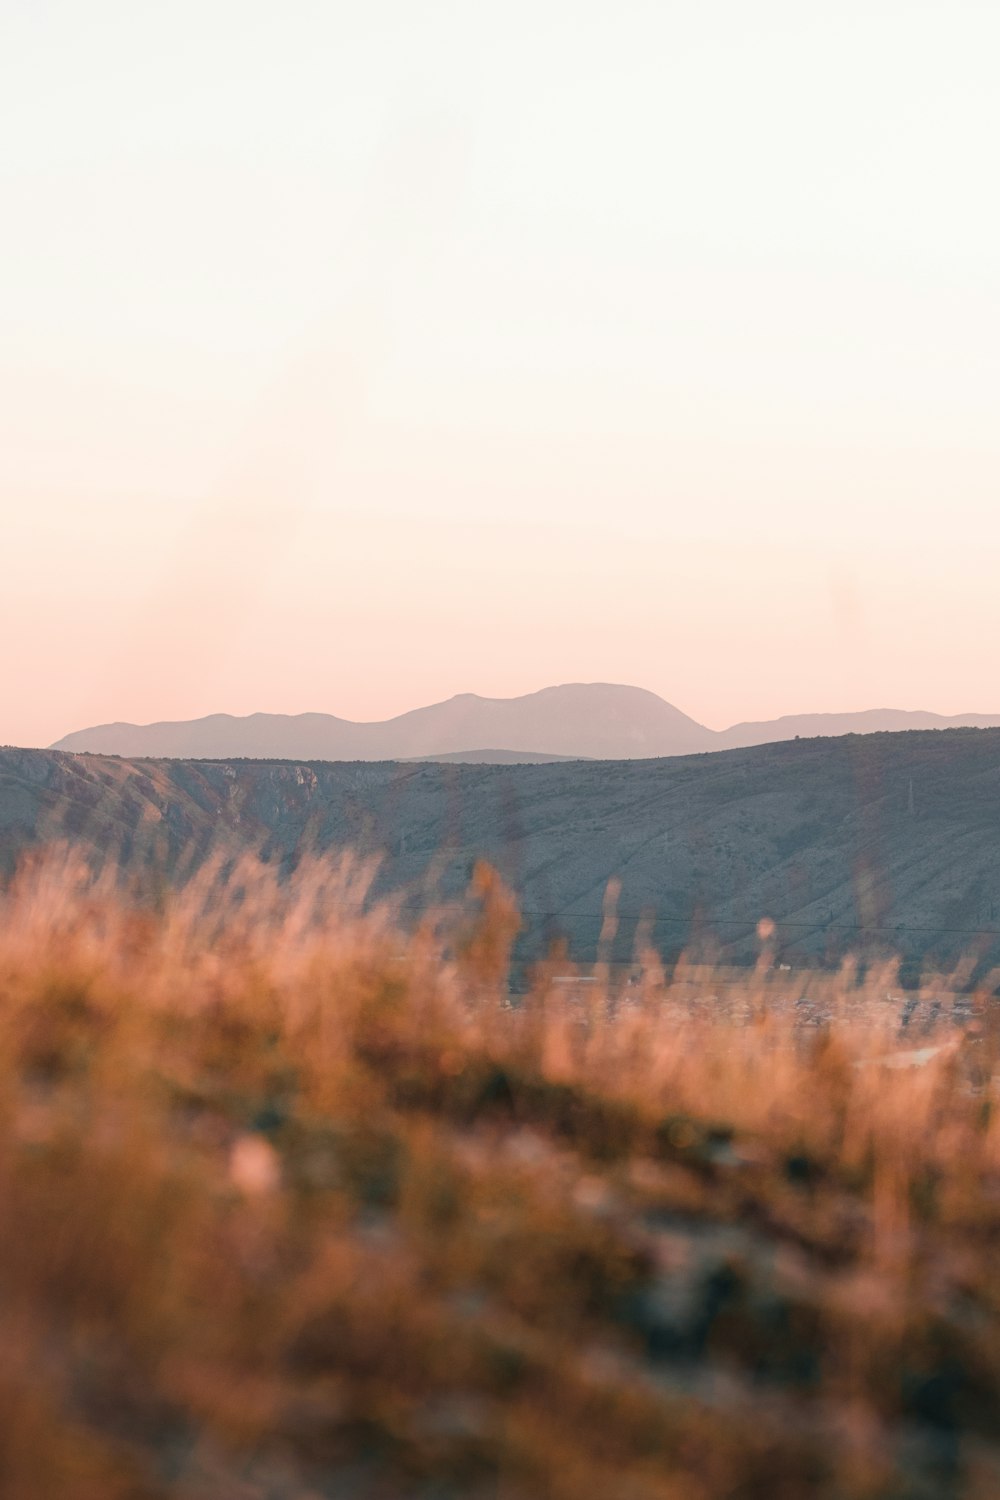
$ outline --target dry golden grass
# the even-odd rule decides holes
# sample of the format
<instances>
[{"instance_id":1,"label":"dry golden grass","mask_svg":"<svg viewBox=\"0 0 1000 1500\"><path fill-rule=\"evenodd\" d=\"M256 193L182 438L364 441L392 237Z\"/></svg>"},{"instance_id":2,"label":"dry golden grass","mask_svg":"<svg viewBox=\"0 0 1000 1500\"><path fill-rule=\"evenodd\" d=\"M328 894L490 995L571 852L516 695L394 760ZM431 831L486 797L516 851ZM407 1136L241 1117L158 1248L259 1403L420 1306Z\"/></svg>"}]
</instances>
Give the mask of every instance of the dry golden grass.
<instances>
[{"instance_id":1,"label":"dry golden grass","mask_svg":"<svg viewBox=\"0 0 1000 1500\"><path fill-rule=\"evenodd\" d=\"M812 985L830 1023L811 1027L782 1003L802 993L760 971L726 1006L710 1001L711 976L663 975L646 954L644 984L615 994L598 984L575 994L542 966L530 995L510 999L505 978L518 915L492 872L478 870L465 911L404 931L389 908L366 909L367 871L313 864L282 885L260 866L209 874L147 911L65 859L26 871L0 906L0 1493L5 1499L364 1500L692 1500L1000 1494L1000 1126L992 1087L998 1047L987 997L919 1068L898 1052L930 1045L919 1006L902 1040L888 972L859 983L851 968Z\"/></svg>"}]
</instances>

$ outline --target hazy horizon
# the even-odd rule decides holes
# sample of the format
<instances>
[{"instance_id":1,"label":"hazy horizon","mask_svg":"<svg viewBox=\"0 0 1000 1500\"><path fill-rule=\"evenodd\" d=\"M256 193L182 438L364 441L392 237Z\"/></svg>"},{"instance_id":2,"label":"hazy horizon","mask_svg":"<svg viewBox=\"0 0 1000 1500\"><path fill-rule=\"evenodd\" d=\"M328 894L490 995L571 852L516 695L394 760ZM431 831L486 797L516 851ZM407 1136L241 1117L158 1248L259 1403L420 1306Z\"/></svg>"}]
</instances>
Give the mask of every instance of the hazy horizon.
<instances>
[{"instance_id":1,"label":"hazy horizon","mask_svg":"<svg viewBox=\"0 0 1000 1500\"><path fill-rule=\"evenodd\" d=\"M347 723L373 724L390 723L396 718L424 708L432 708L450 702L457 697L475 697L492 702L509 702L562 687L623 688L627 690L652 691L636 682L548 682L542 688L529 688L528 693L482 694L468 688L431 703L408 703L396 711L367 720L355 719L345 714L337 714L336 709L301 709L297 712L290 712L286 717L309 717L328 714ZM818 708L790 712L790 714L752 715L744 720L732 720L719 724L707 724L688 713L683 703L676 703L664 696L664 701L704 727L718 732L738 726L742 723L776 723L784 718L821 717L843 718L851 714L879 714L883 712L924 712L937 715L937 710L918 703L879 703L860 709ZM229 718L271 717L271 710L265 709L252 709L246 714L229 714L223 709L214 709L208 714L177 720L150 720L134 727L154 727L158 723L197 723L204 718L218 717ZM992 709L984 708L958 709L957 714L943 714L942 717L990 715ZM89 727L101 727L76 724L67 734ZM470 750L490 747L469 744L462 747ZM108 724L133 722L125 720L107 720ZM51 744L59 744L64 735L59 735Z\"/></svg>"},{"instance_id":2,"label":"hazy horizon","mask_svg":"<svg viewBox=\"0 0 1000 1500\"><path fill-rule=\"evenodd\" d=\"M0 742L42 746L81 726L267 711L380 719L466 691L506 697L580 679L641 684L711 728L794 713L913 707L944 714L1000 711L991 649L1000 623L1000 440L994 419L1000 362L1000 213L989 187L1000 124L1000 9L978 2L854 0L832 9L783 1L631 4L371 0L369 5L181 0L169 9L104 0L82 7L41 0L0 15L0 161L7 221L0 257L0 483L6 563L0 618L6 641Z\"/></svg>"}]
</instances>

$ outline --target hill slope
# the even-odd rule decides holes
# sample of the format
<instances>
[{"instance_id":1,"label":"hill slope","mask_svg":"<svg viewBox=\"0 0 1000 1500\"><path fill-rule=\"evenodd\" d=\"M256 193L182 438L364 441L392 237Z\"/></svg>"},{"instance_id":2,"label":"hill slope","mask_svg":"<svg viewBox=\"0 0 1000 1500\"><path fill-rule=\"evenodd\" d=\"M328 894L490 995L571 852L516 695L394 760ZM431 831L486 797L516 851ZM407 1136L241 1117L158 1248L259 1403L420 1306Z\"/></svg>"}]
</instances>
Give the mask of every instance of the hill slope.
<instances>
[{"instance_id":1,"label":"hill slope","mask_svg":"<svg viewBox=\"0 0 1000 1500\"><path fill-rule=\"evenodd\" d=\"M778 920L782 948L805 958L863 948L948 959L976 944L1000 962L1000 731L955 730L795 741L714 755L643 761L524 765L174 761L133 761L42 751L0 751L0 864L9 871L21 850L48 841L72 838L135 869L180 874L214 849L255 849L286 865L304 850L350 846L382 859L381 888L421 889L430 875L445 893L463 886L476 856L491 857L518 890L534 940L563 931L581 953L594 948L606 882L621 878L622 944L627 950L640 911L656 911L655 942L669 953L705 927L718 935L735 958L755 952L755 923L764 914Z\"/></svg>"}]
</instances>

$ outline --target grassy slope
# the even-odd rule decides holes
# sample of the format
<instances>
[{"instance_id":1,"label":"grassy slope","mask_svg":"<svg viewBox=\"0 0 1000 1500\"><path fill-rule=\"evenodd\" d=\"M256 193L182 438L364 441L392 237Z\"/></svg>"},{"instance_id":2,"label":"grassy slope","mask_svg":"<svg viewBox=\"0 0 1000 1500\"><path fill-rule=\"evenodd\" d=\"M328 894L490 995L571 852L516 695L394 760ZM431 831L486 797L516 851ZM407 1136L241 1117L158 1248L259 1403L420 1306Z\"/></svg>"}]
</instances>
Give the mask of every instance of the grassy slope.
<instances>
[{"instance_id":1,"label":"grassy slope","mask_svg":"<svg viewBox=\"0 0 1000 1500\"><path fill-rule=\"evenodd\" d=\"M477 871L464 916L403 936L387 911L361 912L365 871L305 866L287 887L250 865L221 887L207 876L152 915L88 885L72 864L27 873L5 899L0 922L0 1317L0 1493L12 1500L140 1497L578 1500L995 1495L1000 1487L1000 1310L995 1268L1000 1239L1000 1128L991 1093L997 1041L987 1000L921 1069L892 1067L900 1017L880 1011L890 976L876 973L859 993L849 969L823 983L835 1023L805 1030L767 1007L763 976L749 982L732 1016L655 971L642 992L574 997L539 974L533 995L512 1009L503 982L517 914L489 870ZM909 1019L907 1048L925 1044L919 1013Z\"/></svg>"}]
</instances>

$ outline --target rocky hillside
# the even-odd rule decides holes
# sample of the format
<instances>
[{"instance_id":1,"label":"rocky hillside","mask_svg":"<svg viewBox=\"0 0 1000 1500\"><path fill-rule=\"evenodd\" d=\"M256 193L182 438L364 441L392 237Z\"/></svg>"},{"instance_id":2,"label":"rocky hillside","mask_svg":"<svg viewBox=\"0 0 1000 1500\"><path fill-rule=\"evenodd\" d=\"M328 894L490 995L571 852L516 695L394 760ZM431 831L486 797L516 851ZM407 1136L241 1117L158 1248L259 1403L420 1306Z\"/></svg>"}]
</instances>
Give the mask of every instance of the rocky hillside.
<instances>
[{"instance_id":1,"label":"rocky hillside","mask_svg":"<svg viewBox=\"0 0 1000 1500\"><path fill-rule=\"evenodd\" d=\"M446 894L459 889L480 854L494 861L519 893L532 943L562 933L583 957L593 951L607 882L621 879L619 953L628 953L641 913L655 913L654 942L669 954L696 934L712 933L733 958L755 952L757 920L770 915L788 962L859 949L947 961L972 948L1000 962L1000 730L955 730L803 740L730 752L649 761L507 765L150 760L140 761L49 751L0 750L0 863L8 873L25 849L66 839L158 879L180 877L214 849L252 849L287 867L304 851L348 846L381 858L381 888L404 888L415 902L428 887Z\"/></svg>"}]
</instances>

